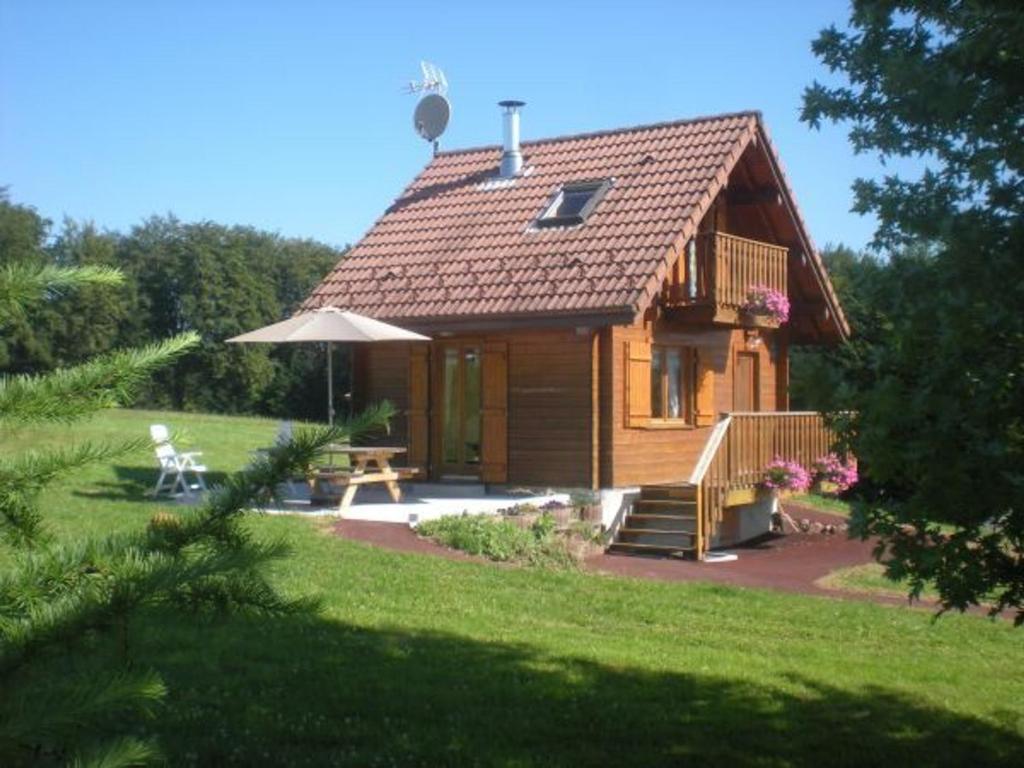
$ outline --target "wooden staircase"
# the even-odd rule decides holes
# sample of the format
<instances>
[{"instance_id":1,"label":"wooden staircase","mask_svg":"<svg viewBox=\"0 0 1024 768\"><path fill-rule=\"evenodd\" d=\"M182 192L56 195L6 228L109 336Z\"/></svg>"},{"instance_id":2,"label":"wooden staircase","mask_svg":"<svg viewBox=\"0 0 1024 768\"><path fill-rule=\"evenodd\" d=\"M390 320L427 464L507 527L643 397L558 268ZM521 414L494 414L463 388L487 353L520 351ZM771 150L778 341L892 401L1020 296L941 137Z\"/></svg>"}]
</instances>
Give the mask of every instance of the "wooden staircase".
<instances>
[{"instance_id":1,"label":"wooden staircase","mask_svg":"<svg viewBox=\"0 0 1024 768\"><path fill-rule=\"evenodd\" d=\"M643 485L638 498L617 533L615 542L609 547L609 551L626 554L641 554L661 556L695 557L697 553L698 526L697 519L697 486L689 483Z\"/></svg>"}]
</instances>

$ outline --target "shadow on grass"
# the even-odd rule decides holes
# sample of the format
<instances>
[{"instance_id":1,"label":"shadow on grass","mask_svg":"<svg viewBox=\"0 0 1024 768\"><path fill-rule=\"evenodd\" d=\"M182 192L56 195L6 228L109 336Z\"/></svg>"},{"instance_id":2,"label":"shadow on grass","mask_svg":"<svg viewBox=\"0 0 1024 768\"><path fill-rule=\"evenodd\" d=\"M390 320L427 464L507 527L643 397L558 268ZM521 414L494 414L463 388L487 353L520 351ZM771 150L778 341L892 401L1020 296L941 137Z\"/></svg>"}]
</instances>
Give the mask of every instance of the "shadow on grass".
<instances>
[{"instance_id":1,"label":"shadow on grass","mask_svg":"<svg viewBox=\"0 0 1024 768\"><path fill-rule=\"evenodd\" d=\"M101 481L90 483L88 489L71 491L72 495L85 498L113 500L118 501L140 501L149 498L159 476L159 469L134 466L112 466L117 480L107 482ZM213 487L224 482L228 478L228 473L217 471L204 473L204 478L208 487ZM189 480L193 479L190 473Z\"/></svg>"},{"instance_id":2,"label":"shadow on grass","mask_svg":"<svg viewBox=\"0 0 1024 768\"><path fill-rule=\"evenodd\" d=\"M1024 765L1024 746L1016 713L1007 712L1005 727L923 705L893 691L875 688L854 692L805 679L786 679L791 691L697 674L663 673L608 666L581 659L548 655L529 646L477 641L454 635L365 629L321 619L283 620L231 619L198 624L153 614L140 618L133 633L135 663L160 669L170 689L169 701L154 727L171 765L607 765L664 765L721 763L734 766L907 765Z\"/></svg>"}]
</instances>

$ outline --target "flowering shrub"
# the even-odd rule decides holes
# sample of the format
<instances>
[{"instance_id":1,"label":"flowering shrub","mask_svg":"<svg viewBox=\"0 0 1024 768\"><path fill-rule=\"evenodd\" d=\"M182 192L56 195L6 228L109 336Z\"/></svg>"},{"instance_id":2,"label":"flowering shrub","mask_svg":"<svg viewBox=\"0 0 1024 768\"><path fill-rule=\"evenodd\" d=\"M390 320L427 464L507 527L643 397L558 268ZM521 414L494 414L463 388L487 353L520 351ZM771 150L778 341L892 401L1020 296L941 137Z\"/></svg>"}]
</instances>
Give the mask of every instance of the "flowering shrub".
<instances>
[{"instance_id":1,"label":"flowering shrub","mask_svg":"<svg viewBox=\"0 0 1024 768\"><path fill-rule=\"evenodd\" d=\"M801 465L796 462L776 457L765 467L763 484L765 488L774 490L797 491L805 491L810 487L811 481L810 473Z\"/></svg>"},{"instance_id":2,"label":"flowering shrub","mask_svg":"<svg viewBox=\"0 0 1024 768\"><path fill-rule=\"evenodd\" d=\"M830 453L815 460L812 465L812 470L816 481L834 484L837 492L842 492L853 486L858 480L858 472L855 460L851 459L844 463L836 453Z\"/></svg>"},{"instance_id":3,"label":"flowering shrub","mask_svg":"<svg viewBox=\"0 0 1024 768\"><path fill-rule=\"evenodd\" d=\"M751 313L770 316L780 323L784 323L788 320L790 313L790 303L788 298L784 293L763 285L756 285L749 288L743 309Z\"/></svg>"}]
</instances>

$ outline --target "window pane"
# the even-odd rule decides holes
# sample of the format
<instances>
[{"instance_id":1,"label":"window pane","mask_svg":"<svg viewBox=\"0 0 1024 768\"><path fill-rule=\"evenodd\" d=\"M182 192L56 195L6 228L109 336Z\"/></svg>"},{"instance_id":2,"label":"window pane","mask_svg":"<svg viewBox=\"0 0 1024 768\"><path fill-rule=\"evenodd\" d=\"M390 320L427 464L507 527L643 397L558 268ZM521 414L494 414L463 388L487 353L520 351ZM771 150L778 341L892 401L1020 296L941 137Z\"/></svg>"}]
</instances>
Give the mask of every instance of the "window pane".
<instances>
[{"instance_id":1,"label":"window pane","mask_svg":"<svg viewBox=\"0 0 1024 768\"><path fill-rule=\"evenodd\" d=\"M479 349L467 349L464 356L465 366L464 412L465 416L464 433L464 455L466 464L475 464L480 462L481 408L481 374Z\"/></svg>"},{"instance_id":2,"label":"window pane","mask_svg":"<svg viewBox=\"0 0 1024 768\"><path fill-rule=\"evenodd\" d=\"M658 349L653 349L651 359L651 416L657 418L664 418L663 399L663 377L662 350Z\"/></svg>"},{"instance_id":3,"label":"window pane","mask_svg":"<svg viewBox=\"0 0 1024 768\"><path fill-rule=\"evenodd\" d=\"M677 349L666 349L668 391L667 404L667 418L683 418L681 386L682 370L682 360L681 350Z\"/></svg>"},{"instance_id":4,"label":"window pane","mask_svg":"<svg viewBox=\"0 0 1024 768\"><path fill-rule=\"evenodd\" d=\"M458 463L459 419L458 396L458 376L459 354L458 349L446 348L444 358L443 404L444 422L442 433L442 453L445 462L451 464Z\"/></svg>"},{"instance_id":5,"label":"window pane","mask_svg":"<svg viewBox=\"0 0 1024 768\"><path fill-rule=\"evenodd\" d=\"M561 200L554 214L557 217L565 217L578 216L584 207L597 190L597 186L579 189L571 189L563 191Z\"/></svg>"}]
</instances>

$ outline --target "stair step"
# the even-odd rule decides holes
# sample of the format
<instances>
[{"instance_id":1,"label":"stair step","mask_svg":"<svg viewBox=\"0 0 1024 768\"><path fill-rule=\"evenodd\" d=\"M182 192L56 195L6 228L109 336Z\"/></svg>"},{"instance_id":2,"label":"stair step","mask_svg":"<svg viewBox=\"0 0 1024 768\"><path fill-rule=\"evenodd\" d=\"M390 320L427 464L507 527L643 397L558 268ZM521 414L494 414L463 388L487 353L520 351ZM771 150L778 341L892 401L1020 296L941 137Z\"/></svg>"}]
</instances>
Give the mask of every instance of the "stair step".
<instances>
[{"instance_id":1,"label":"stair step","mask_svg":"<svg viewBox=\"0 0 1024 768\"><path fill-rule=\"evenodd\" d=\"M692 515L678 515L631 513L625 518L624 527L631 529L642 529L671 530L681 532L694 532L696 528L696 518Z\"/></svg>"},{"instance_id":2,"label":"stair step","mask_svg":"<svg viewBox=\"0 0 1024 768\"><path fill-rule=\"evenodd\" d=\"M696 500L696 486L687 483L683 484L663 484L645 485L640 488L640 498L643 500L669 500L692 501Z\"/></svg>"},{"instance_id":3,"label":"stair step","mask_svg":"<svg viewBox=\"0 0 1024 768\"><path fill-rule=\"evenodd\" d=\"M651 555L682 557L696 553L694 547L656 545L628 542L616 542L611 545L607 551L626 554Z\"/></svg>"},{"instance_id":4,"label":"stair step","mask_svg":"<svg viewBox=\"0 0 1024 768\"><path fill-rule=\"evenodd\" d=\"M634 508L639 508L654 514L668 514L677 513L694 515L696 512L696 502L676 499L645 499L641 498L633 502Z\"/></svg>"},{"instance_id":5,"label":"stair step","mask_svg":"<svg viewBox=\"0 0 1024 768\"><path fill-rule=\"evenodd\" d=\"M623 544L650 544L668 547L689 547L697 535L687 530L659 530L655 528L619 528L617 542Z\"/></svg>"}]
</instances>

